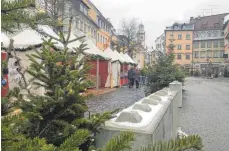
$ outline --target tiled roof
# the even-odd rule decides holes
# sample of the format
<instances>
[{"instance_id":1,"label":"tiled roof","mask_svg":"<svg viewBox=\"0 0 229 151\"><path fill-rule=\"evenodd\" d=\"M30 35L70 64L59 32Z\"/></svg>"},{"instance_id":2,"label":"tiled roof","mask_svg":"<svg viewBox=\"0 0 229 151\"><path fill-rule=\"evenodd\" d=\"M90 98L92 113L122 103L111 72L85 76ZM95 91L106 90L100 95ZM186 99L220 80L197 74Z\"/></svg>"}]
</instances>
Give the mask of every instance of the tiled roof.
<instances>
[{"instance_id":1,"label":"tiled roof","mask_svg":"<svg viewBox=\"0 0 229 151\"><path fill-rule=\"evenodd\" d=\"M212 29L222 29L223 25L223 18L228 14L229 14L229 13L224 13L225 14L220 14L208 16L194 18L190 18L190 23L195 25L195 30L204 30L209 29L207 30Z\"/></svg>"},{"instance_id":2,"label":"tiled roof","mask_svg":"<svg viewBox=\"0 0 229 151\"><path fill-rule=\"evenodd\" d=\"M166 27L165 31L166 30L193 30L194 29L194 25L193 24L181 23L174 23L172 26Z\"/></svg>"}]
</instances>

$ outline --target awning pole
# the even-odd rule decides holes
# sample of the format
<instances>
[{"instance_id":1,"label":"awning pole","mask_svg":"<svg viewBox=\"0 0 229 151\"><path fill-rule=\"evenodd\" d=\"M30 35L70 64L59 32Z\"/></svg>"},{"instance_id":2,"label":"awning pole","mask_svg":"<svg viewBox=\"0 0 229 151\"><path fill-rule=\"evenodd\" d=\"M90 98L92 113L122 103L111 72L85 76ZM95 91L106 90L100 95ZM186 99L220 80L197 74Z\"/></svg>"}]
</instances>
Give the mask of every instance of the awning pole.
<instances>
[{"instance_id":1,"label":"awning pole","mask_svg":"<svg viewBox=\"0 0 229 151\"><path fill-rule=\"evenodd\" d=\"M97 70L96 72L97 76L96 74L97 81L96 79L97 83L96 88L98 91L99 87L99 59L97 59Z\"/></svg>"}]
</instances>

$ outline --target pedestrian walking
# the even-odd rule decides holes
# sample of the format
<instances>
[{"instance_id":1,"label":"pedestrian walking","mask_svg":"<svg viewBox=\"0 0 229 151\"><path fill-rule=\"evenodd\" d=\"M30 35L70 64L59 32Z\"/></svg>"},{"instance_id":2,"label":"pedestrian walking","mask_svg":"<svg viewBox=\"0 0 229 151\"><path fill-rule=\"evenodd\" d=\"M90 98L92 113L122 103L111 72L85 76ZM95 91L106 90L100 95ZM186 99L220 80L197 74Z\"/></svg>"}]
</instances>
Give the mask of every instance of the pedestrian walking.
<instances>
[{"instance_id":1,"label":"pedestrian walking","mask_svg":"<svg viewBox=\"0 0 229 151\"><path fill-rule=\"evenodd\" d=\"M129 88L132 88L134 84L135 76L135 72L133 67L131 67L131 68L128 72L128 76Z\"/></svg>"},{"instance_id":2,"label":"pedestrian walking","mask_svg":"<svg viewBox=\"0 0 229 151\"><path fill-rule=\"evenodd\" d=\"M139 88L140 76L140 71L137 67L135 70L135 78L136 88Z\"/></svg>"}]
</instances>

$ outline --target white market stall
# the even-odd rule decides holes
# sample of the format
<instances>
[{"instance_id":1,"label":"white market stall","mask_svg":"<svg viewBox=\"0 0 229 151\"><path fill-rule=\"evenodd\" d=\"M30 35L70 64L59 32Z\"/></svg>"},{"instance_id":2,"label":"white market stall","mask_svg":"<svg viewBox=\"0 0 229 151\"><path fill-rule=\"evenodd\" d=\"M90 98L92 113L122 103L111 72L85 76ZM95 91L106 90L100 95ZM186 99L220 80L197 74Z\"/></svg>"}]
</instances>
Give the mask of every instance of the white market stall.
<instances>
[{"instance_id":1,"label":"white market stall","mask_svg":"<svg viewBox=\"0 0 229 151\"><path fill-rule=\"evenodd\" d=\"M109 75L107 79L107 81L105 87L112 87L110 88L116 87L120 85L120 64L118 56L115 52L108 47L108 48L103 52L111 58L111 70L113 71L109 71Z\"/></svg>"}]
</instances>

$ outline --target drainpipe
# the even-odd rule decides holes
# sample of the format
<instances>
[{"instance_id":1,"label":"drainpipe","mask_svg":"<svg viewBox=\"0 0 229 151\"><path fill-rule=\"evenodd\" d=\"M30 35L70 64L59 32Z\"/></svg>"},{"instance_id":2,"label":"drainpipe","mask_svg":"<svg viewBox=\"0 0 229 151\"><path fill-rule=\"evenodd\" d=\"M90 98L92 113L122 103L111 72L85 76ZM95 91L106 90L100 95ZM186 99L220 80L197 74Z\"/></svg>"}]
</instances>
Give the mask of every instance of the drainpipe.
<instances>
[{"instance_id":1,"label":"drainpipe","mask_svg":"<svg viewBox=\"0 0 229 151\"><path fill-rule=\"evenodd\" d=\"M97 57L97 68L96 75L97 73L96 78L97 78L96 83L97 83L96 88L98 91L99 87L99 59Z\"/></svg>"}]
</instances>

